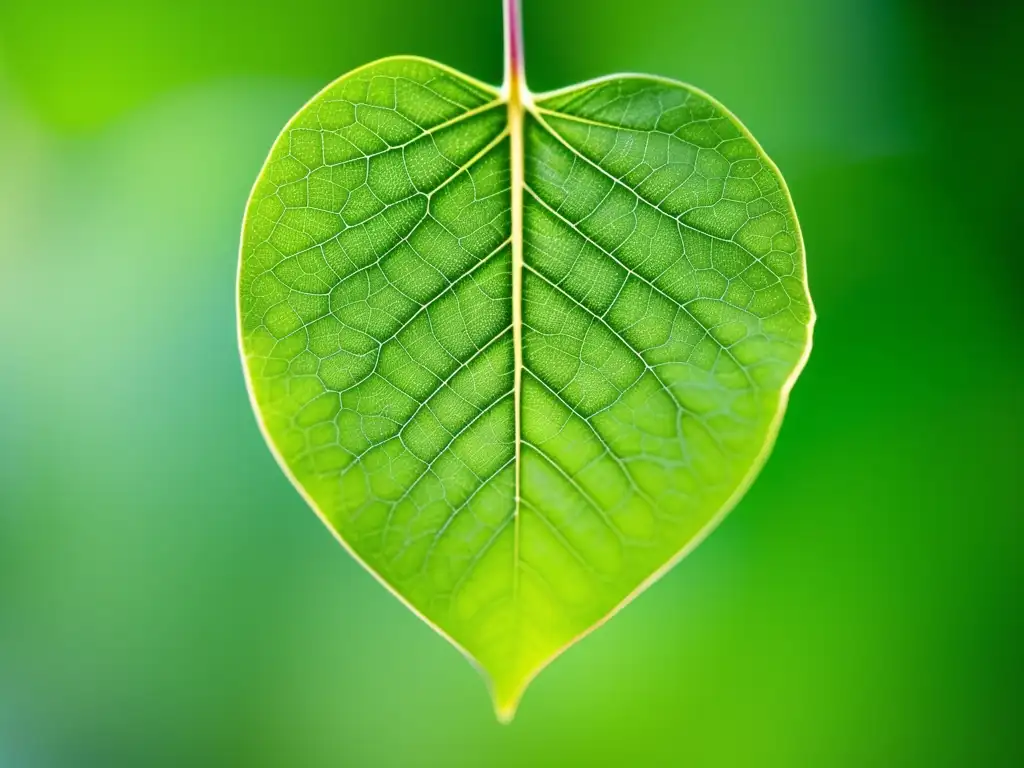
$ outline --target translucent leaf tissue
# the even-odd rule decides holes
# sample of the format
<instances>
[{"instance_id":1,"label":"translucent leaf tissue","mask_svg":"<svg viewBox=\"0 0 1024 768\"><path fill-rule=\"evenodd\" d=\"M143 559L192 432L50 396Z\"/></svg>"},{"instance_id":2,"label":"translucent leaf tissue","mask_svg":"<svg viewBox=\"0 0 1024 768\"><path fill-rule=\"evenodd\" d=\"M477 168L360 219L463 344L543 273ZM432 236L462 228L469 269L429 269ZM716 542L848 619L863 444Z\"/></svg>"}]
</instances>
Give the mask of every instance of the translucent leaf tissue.
<instances>
[{"instance_id":1,"label":"translucent leaf tissue","mask_svg":"<svg viewBox=\"0 0 1024 768\"><path fill-rule=\"evenodd\" d=\"M525 84L518 2L505 0L506 81L499 90L433 62L408 56L380 60L340 77L303 107L278 137L252 191L243 225L238 290L240 344L251 399L268 442L287 476L346 548L405 604L479 666L488 681L499 719L510 720L529 681L566 648L608 619L698 544L746 491L774 443L792 385L809 355L814 314L807 288L801 234L784 180L752 136L721 104L692 86L648 75L609 76L546 94L532 94Z\"/></svg>"}]
</instances>

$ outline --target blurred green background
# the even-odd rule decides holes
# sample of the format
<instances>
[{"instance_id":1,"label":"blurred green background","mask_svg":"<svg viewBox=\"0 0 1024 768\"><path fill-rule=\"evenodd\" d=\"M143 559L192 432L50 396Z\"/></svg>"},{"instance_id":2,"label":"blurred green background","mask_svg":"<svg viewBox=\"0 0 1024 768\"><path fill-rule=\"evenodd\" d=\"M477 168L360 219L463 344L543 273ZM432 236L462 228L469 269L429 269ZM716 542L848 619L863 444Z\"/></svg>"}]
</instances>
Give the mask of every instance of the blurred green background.
<instances>
[{"instance_id":1,"label":"blurred green background","mask_svg":"<svg viewBox=\"0 0 1024 768\"><path fill-rule=\"evenodd\" d=\"M512 726L496 725L482 681L461 656L386 593L335 543L276 468L251 415L236 354L233 293L241 215L250 186L285 119L329 80L370 59L397 53L425 54L492 83L501 78L498 0L219 3L212 0L2 0L0 18L0 767L7 768L102 766L986 766L1024 765L1022 557L1022 221L1021 3L908 0L630 0L525 0L529 82L538 91L617 71L646 71L690 81L717 96L744 120L786 174L802 221L819 320L815 351L797 388L774 455L746 499L704 545L609 624L566 654L533 683Z\"/></svg>"}]
</instances>

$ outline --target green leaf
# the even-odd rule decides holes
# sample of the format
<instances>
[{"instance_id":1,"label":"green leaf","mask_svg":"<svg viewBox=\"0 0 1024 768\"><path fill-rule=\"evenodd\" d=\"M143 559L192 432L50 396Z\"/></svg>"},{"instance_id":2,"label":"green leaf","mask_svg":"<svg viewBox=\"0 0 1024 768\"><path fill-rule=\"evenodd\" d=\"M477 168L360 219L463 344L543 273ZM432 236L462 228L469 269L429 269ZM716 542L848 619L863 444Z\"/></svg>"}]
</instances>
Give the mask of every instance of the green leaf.
<instances>
[{"instance_id":1,"label":"green leaf","mask_svg":"<svg viewBox=\"0 0 1024 768\"><path fill-rule=\"evenodd\" d=\"M800 232L784 182L756 141L723 106L691 86L655 77L628 75L604 78L550 94L530 95L522 81L516 24L510 23L507 85L500 91L430 61L408 57L380 60L341 77L304 106L279 136L251 194L244 223L239 282L240 340L252 402L269 443L286 474L343 544L401 600L478 664L489 680L498 716L509 720L528 681L559 653L615 613L701 541L744 492L770 451L792 385L809 352L813 313L806 285Z\"/></svg>"}]
</instances>

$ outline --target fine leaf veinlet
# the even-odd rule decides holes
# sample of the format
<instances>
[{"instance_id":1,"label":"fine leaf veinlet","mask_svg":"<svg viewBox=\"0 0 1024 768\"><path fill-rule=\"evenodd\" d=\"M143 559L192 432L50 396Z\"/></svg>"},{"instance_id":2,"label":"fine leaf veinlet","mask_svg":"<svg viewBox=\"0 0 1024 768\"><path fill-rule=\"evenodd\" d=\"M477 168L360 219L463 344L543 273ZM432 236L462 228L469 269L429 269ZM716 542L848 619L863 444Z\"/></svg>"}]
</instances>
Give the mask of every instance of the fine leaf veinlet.
<instances>
[{"instance_id":1,"label":"fine leaf veinlet","mask_svg":"<svg viewBox=\"0 0 1024 768\"><path fill-rule=\"evenodd\" d=\"M252 191L243 225L238 290L240 346L251 400L268 443L287 476L342 544L394 594L477 665L487 678L499 719L510 720L529 681L563 650L608 619L700 542L740 498L764 462L778 431L789 392L809 353L814 315L807 289L801 234L782 176L747 130L718 102L691 86L652 76L614 75L542 95L526 89L518 3L505 0L505 83L499 90L426 59L399 56L371 63L336 80L301 109L278 137Z\"/></svg>"}]
</instances>

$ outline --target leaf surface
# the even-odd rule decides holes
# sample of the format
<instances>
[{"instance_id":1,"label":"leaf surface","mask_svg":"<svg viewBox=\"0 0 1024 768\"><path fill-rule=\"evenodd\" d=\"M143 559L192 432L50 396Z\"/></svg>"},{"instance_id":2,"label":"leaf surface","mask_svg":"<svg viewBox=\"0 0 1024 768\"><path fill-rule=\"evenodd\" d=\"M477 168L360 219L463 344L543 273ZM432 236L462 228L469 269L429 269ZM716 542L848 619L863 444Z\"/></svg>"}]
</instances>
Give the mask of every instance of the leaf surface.
<instances>
[{"instance_id":1,"label":"leaf surface","mask_svg":"<svg viewBox=\"0 0 1024 768\"><path fill-rule=\"evenodd\" d=\"M477 663L488 677L499 717L510 718L531 677L568 646L608 618L700 541L743 493L770 450L793 382L809 351L813 313L806 287L800 231L781 175L746 130L717 101L684 84L646 76L609 77L543 96L496 90L433 62L402 56L376 62L340 78L301 109L278 138L252 193L244 222L239 283L240 340L251 396L266 437L286 473L347 548L403 601Z\"/></svg>"}]
</instances>

